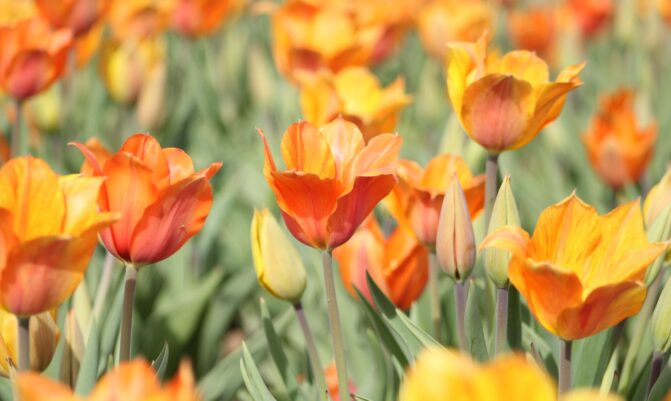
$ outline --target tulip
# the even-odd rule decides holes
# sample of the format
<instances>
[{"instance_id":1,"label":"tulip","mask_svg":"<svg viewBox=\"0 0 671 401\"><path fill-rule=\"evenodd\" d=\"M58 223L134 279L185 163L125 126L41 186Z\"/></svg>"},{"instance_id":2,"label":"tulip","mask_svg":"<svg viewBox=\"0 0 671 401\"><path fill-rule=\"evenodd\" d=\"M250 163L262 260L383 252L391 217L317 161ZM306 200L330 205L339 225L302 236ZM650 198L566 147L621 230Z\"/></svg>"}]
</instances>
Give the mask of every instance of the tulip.
<instances>
[{"instance_id":1,"label":"tulip","mask_svg":"<svg viewBox=\"0 0 671 401\"><path fill-rule=\"evenodd\" d=\"M492 247L512 252L513 256L509 266L509 278L527 301L530 309L538 321L549 331L565 340L579 339L598 333L637 313L646 297L646 288L643 282L646 269L666 248L666 244L650 244L646 237L638 200L621 206L606 215L599 216L594 208L584 203L574 194L559 203L544 210L538 220L533 236L516 227L504 227L488 235L481 245L482 249Z\"/></svg>"},{"instance_id":2,"label":"tulip","mask_svg":"<svg viewBox=\"0 0 671 401\"><path fill-rule=\"evenodd\" d=\"M371 216L357 231L348 242L333 251L333 255L338 263L341 276L344 286L352 296L357 297L355 287L373 304L373 300L367 284L366 276L367 272L378 286L398 308L409 310L413 302L423 293L428 277L428 252L416 239L411 230L403 226L396 227L389 237L385 238L375 218Z\"/></svg>"},{"instance_id":3,"label":"tulip","mask_svg":"<svg viewBox=\"0 0 671 401\"><path fill-rule=\"evenodd\" d=\"M2 308L21 317L40 313L57 307L71 295L82 279L96 245L98 232L104 229L117 219L116 215L107 211L100 212L96 203L103 182L102 178L73 175L58 177L43 160L30 157L14 158L0 168L0 260L3 266L0 276L0 304Z\"/></svg>"},{"instance_id":4,"label":"tulip","mask_svg":"<svg viewBox=\"0 0 671 401\"><path fill-rule=\"evenodd\" d=\"M24 100L46 89L64 73L68 52L72 44L72 35L70 31L64 30L51 31L43 20L33 17L8 26L0 26L0 43L4 44L0 48L0 88L19 101Z\"/></svg>"},{"instance_id":5,"label":"tulip","mask_svg":"<svg viewBox=\"0 0 671 401\"><path fill-rule=\"evenodd\" d=\"M329 122L341 114L346 120L356 123L363 134L366 141L380 133L391 132L395 129L400 110L411 102L411 97L405 93L405 84L403 78L398 78L386 88L382 88L377 78L367 69L363 67L348 67L335 74L326 71L304 79L301 85L300 97L303 114L308 121L319 126Z\"/></svg>"},{"instance_id":6,"label":"tulip","mask_svg":"<svg viewBox=\"0 0 671 401\"><path fill-rule=\"evenodd\" d=\"M169 25L171 13L173 9L173 1L155 0L127 0L122 2L112 1L106 15L106 20L109 24L112 30L114 40L126 42L131 41L139 41L150 38L155 38Z\"/></svg>"},{"instance_id":7,"label":"tulip","mask_svg":"<svg viewBox=\"0 0 671 401\"><path fill-rule=\"evenodd\" d=\"M306 286L306 274L300 256L282 230L277 222L267 209L254 212L251 228L251 240L254 265L259 283L275 297L294 303L299 303Z\"/></svg>"},{"instance_id":8,"label":"tulip","mask_svg":"<svg viewBox=\"0 0 671 401\"><path fill-rule=\"evenodd\" d=\"M402 160L397 171L400 181L388 199L390 211L399 222L412 228L419 241L429 249L434 251L439 221L439 216L449 177L456 175L464 192L472 220L482 211L484 203L484 176L473 176L465 161L455 154L442 154L432 159L424 170L417 163L407 160Z\"/></svg>"},{"instance_id":9,"label":"tulip","mask_svg":"<svg viewBox=\"0 0 671 401\"><path fill-rule=\"evenodd\" d=\"M86 171L91 171L91 175L105 178L98 204L102 211L121 212L121 219L101 232L101 239L107 250L119 259L137 268L160 261L172 255L203 227L212 203L212 188L209 180L221 168L221 163L213 163L205 169L196 173L191 158L183 151L176 148L162 148L154 138L147 134L135 134L126 140L117 153L106 159L98 159L95 153L82 144L74 143L85 156Z\"/></svg>"},{"instance_id":10,"label":"tulip","mask_svg":"<svg viewBox=\"0 0 671 401\"><path fill-rule=\"evenodd\" d=\"M630 182L635 182L641 178L651 158L657 134L657 128L654 123L645 128L639 130L633 104L634 94L631 90L619 90L613 94L602 98L599 112L595 117L590 127L583 138L592 165L602 179L614 189L620 189Z\"/></svg>"},{"instance_id":11,"label":"tulip","mask_svg":"<svg viewBox=\"0 0 671 401\"><path fill-rule=\"evenodd\" d=\"M612 0L568 0L566 3L566 8L570 17L568 17L572 23L576 24L582 33L584 37L589 37L593 36L597 33L610 21L614 14L614 5Z\"/></svg>"},{"instance_id":12,"label":"tulip","mask_svg":"<svg viewBox=\"0 0 671 401\"><path fill-rule=\"evenodd\" d=\"M278 171L264 133L259 131L264 143L265 154L264 175L274 193L289 231L300 241L309 246L323 250L331 250L346 242L379 201L390 192L396 181L394 172L396 165L395 161L401 145L401 138L391 134L377 135L366 144L360 131L354 124L339 118L319 128L305 121L292 124L284 134L281 148L287 171Z\"/></svg>"},{"instance_id":13,"label":"tulip","mask_svg":"<svg viewBox=\"0 0 671 401\"><path fill-rule=\"evenodd\" d=\"M504 179L494 204L492 214L488 228L488 233L491 233L504 226L520 226L520 218L516 202L511 188L510 177L506 176ZM485 268L488 276L498 288L507 288L509 284L508 273L508 266L512 256L510 252L494 249L489 249L484 252Z\"/></svg>"},{"instance_id":14,"label":"tulip","mask_svg":"<svg viewBox=\"0 0 671 401\"><path fill-rule=\"evenodd\" d=\"M544 61L531 52L521 50L509 52L502 56L488 55L484 35L475 43L457 43L449 45L447 67L447 81L449 97L456 114L467 134L492 155L496 155L503 151L523 147L536 137L540 130L556 119L560 113L568 93L582 84L578 76L585 64L570 66L561 71L555 82L549 81L548 67Z\"/></svg>"},{"instance_id":15,"label":"tulip","mask_svg":"<svg viewBox=\"0 0 671 401\"><path fill-rule=\"evenodd\" d=\"M34 373L22 373L17 376L16 383L16 391L21 401L38 401L49 400L60 401L131 400L146 401L150 400L173 401L196 401L201 399L196 387L191 367L188 363L182 363L176 376L162 386L150 364L144 360L138 359L131 362L126 362L103 376L97 383L88 397L84 398L77 397L69 388L64 385Z\"/></svg>"},{"instance_id":16,"label":"tulip","mask_svg":"<svg viewBox=\"0 0 671 401\"><path fill-rule=\"evenodd\" d=\"M430 0L418 10L417 22L420 38L424 47L432 57L443 63L448 50L445 44L449 42L472 42L476 40L486 31L491 31L494 27L494 11L486 1L478 0L465 1L461 0Z\"/></svg>"},{"instance_id":17,"label":"tulip","mask_svg":"<svg viewBox=\"0 0 671 401\"><path fill-rule=\"evenodd\" d=\"M228 16L242 5L243 1L239 0L178 0L174 6L172 17L172 23L173 27L183 34L192 37L206 36L214 32Z\"/></svg>"},{"instance_id":18,"label":"tulip","mask_svg":"<svg viewBox=\"0 0 671 401\"><path fill-rule=\"evenodd\" d=\"M59 92L57 86L52 86L51 88L31 98L26 105L26 111L28 115L28 119L30 124L35 126L40 132L49 133L53 133L58 129L61 124L62 107Z\"/></svg>"},{"instance_id":19,"label":"tulip","mask_svg":"<svg viewBox=\"0 0 671 401\"><path fill-rule=\"evenodd\" d=\"M554 10L548 7L536 7L523 11L513 11L508 16L508 29L510 37L517 48L532 51L545 56L552 58L556 37L556 18Z\"/></svg>"},{"instance_id":20,"label":"tulip","mask_svg":"<svg viewBox=\"0 0 671 401\"><path fill-rule=\"evenodd\" d=\"M37 314L30 317L30 347L31 351L30 360L30 369L34 371L42 371L47 368L51 361L56 349L60 335L60 332L56 324L56 312L54 310ZM9 361L18 361L18 351L17 336L18 320L16 316L10 313L0 310L0 375L6 377L10 377L10 372Z\"/></svg>"},{"instance_id":21,"label":"tulip","mask_svg":"<svg viewBox=\"0 0 671 401\"><path fill-rule=\"evenodd\" d=\"M340 401L341 399L339 395L339 387L336 372L336 366L332 363L325 368L325 374L329 396L330 396L332 401ZM357 389L355 385L350 381L349 383L348 390L350 394L356 393Z\"/></svg>"},{"instance_id":22,"label":"tulip","mask_svg":"<svg viewBox=\"0 0 671 401\"><path fill-rule=\"evenodd\" d=\"M44 19L48 21L51 26L58 29L63 28L71 30L75 37L79 37L87 33L96 22L102 15L108 5L108 0L35 0L35 4L38 10Z\"/></svg>"}]
</instances>

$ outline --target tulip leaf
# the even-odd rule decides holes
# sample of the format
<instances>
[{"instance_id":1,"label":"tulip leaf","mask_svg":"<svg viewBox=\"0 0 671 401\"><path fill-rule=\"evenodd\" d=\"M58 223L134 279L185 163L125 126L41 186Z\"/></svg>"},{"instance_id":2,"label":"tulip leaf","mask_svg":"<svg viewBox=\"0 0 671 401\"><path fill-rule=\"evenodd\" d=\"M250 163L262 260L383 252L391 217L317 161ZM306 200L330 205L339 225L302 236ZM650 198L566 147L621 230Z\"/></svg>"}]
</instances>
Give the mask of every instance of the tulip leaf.
<instances>
[{"instance_id":1,"label":"tulip leaf","mask_svg":"<svg viewBox=\"0 0 671 401\"><path fill-rule=\"evenodd\" d=\"M476 359L480 361L486 361L488 357L488 352L482 324L482 318L478 304L479 293L477 286L472 282L469 287L470 289L467 298L465 314L465 328L468 346L471 355Z\"/></svg>"},{"instance_id":2,"label":"tulip leaf","mask_svg":"<svg viewBox=\"0 0 671 401\"><path fill-rule=\"evenodd\" d=\"M163 381L167 367L167 363L169 359L169 345L165 341L160 353L152 363L152 368L155 370L157 378L161 381Z\"/></svg>"},{"instance_id":3,"label":"tulip leaf","mask_svg":"<svg viewBox=\"0 0 671 401\"><path fill-rule=\"evenodd\" d=\"M371 399L355 394L354 395L354 399L357 401L372 401Z\"/></svg>"},{"instance_id":4,"label":"tulip leaf","mask_svg":"<svg viewBox=\"0 0 671 401\"><path fill-rule=\"evenodd\" d=\"M613 338L612 340L613 330L609 329L587 338L581 340L575 341L573 345L572 380L573 386L578 387L589 387L598 386L606 368L613 350Z\"/></svg>"},{"instance_id":5,"label":"tulip leaf","mask_svg":"<svg viewBox=\"0 0 671 401\"><path fill-rule=\"evenodd\" d=\"M117 286L118 287L109 309L105 317L102 321L102 327L100 343L100 362L98 367L98 371L104 370L104 366L107 362L107 356L113 353L116 345L122 313L122 305L124 286L122 282L120 281Z\"/></svg>"},{"instance_id":6,"label":"tulip leaf","mask_svg":"<svg viewBox=\"0 0 671 401\"><path fill-rule=\"evenodd\" d=\"M242 344L243 355L240 361L240 367L243 380L248 390L255 401L277 401L270 392L265 384L245 343Z\"/></svg>"},{"instance_id":7,"label":"tulip leaf","mask_svg":"<svg viewBox=\"0 0 671 401\"><path fill-rule=\"evenodd\" d=\"M508 304L508 325L507 330L508 342L511 350L523 350L522 339L522 332L521 311L520 294L514 286L510 286L508 289L508 295L509 299Z\"/></svg>"},{"instance_id":8,"label":"tulip leaf","mask_svg":"<svg viewBox=\"0 0 671 401\"><path fill-rule=\"evenodd\" d=\"M79 369L77 380L76 378L75 393L79 395L86 395L92 390L98 378L97 374L98 370L100 355L100 337L95 319L92 319L89 328L88 338L86 342L86 346L84 352Z\"/></svg>"},{"instance_id":9,"label":"tulip leaf","mask_svg":"<svg viewBox=\"0 0 671 401\"><path fill-rule=\"evenodd\" d=\"M647 230L647 236L650 242L663 242L668 240L671 236L671 206L668 206L658 215L652 224ZM665 259L666 253L664 253L656 259L647 269L645 279L646 285L649 287L653 282L659 273Z\"/></svg>"},{"instance_id":10,"label":"tulip leaf","mask_svg":"<svg viewBox=\"0 0 671 401\"><path fill-rule=\"evenodd\" d=\"M648 401L660 401L664 400L666 395L671 391L671 366L670 364L671 360L668 360L664 366L657 380L653 386L648 397Z\"/></svg>"}]
</instances>

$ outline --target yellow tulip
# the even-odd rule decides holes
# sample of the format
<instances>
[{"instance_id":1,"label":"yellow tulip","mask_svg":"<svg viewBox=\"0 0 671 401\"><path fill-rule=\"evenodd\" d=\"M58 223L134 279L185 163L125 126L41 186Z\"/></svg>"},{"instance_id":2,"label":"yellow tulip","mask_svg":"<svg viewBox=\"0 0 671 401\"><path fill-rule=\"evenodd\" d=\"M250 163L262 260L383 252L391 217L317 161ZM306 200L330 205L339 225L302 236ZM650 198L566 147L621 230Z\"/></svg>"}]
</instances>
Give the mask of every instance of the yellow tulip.
<instances>
[{"instance_id":1,"label":"yellow tulip","mask_svg":"<svg viewBox=\"0 0 671 401\"><path fill-rule=\"evenodd\" d=\"M300 256L273 216L267 209L254 212L251 228L251 238L253 261L259 283L275 297L295 303L299 302L306 286L306 274Z\"/></svg>"},{"instance_id":2,"label":"yellow tulip","mask_svg":"<svg viewBox=\"0 0 671 401\"><path fill-rule=\"evenodd\" d=\"M58 341L60 336L60 332L55 321L56 315L55 311L39 313L30 317L30 368L34 371L41 371L47 368L55 352ZM16 364L18 360L18 347L17 334L18 318L14 315L6 311L0 310L0 376L9 377L9 360L11 360Z\"/></svg>"}]
</instances>

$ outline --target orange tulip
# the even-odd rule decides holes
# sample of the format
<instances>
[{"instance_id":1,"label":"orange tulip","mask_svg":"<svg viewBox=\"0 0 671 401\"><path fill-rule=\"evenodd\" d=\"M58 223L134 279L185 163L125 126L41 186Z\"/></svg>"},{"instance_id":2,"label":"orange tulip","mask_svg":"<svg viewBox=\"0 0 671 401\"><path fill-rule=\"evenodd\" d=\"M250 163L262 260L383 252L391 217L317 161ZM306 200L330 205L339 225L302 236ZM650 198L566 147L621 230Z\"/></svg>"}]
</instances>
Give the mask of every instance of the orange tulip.
<instances>
[{"instance_id":1,"label":"orange tulip","mask_svg":"<svg viewBox=\"0 0 671 401\"><path fill-rule=\"evenodd\" d=\"M548 67L544 61L531 52L525 51L513 51L501 56L487 55L485 36L474 43L459 43L450 45L448 52L447 73L448 93L455 112L467 134L479 144L493 154L522 147L534 139L541 129L556 119L561 111L567 94L581 84L578 75L584 64L567 67L558 76L556 82L549 81Z\"/></svg>"},{"instance_id":2,"label":"orange tulip","mask_svg":"<svg viewBox=\"0 0 671 401\"><path fill-rule=\"evenodd\" d=\"M388 199L390 211L401 224L412 228L419 241L432 251L435 247L440 212L450 175L456 174L464 191L471 216L474 220L484 207L484 196L485 180L484 175L474 177L464 160L454 154L441 154L430 161L424 170L416 163L409 160L402 160L397 171L400 181Z\"/></svg>"},{"instance_id":3,"label":"orange tulip","mask_svg":"<svg viewBox=\"0 0 671 401\"><path fill-rule=\"evenodd\" d=\"M63 74L66 64L68 51L72 44L72 33L67 30L52 31L40 18L33 17L12 25L0 26L0 87L18 100L24 100L46 89Z\"/></svg>"},{"instance_id":4,"label":"orange tulip","mask_svg":"<svg viewBox=\"0 0 671 401\"><path fill-rule=\"evenodd\" d=\"M3 309L20 316L32 315L55 308L70 296L82 279L97 243L97 233L111 224L117 218L113 213L99 212L96 202L103 179L73 175L58 177L43 160L30 157L22 157L11 160L0 168L0 304Z\"/></svg>"},{"instance_id":5,"label":"orange tulip","mask_svg":"<svg viewBox=\"0 0 671 401\"><path fill-rule=\"evenodd\" d=\"M508 14L508 28L510 37L517 48L537 52L545 57L552 58L556 39L556 19L555 12L550 7L536 7L523 11L514 11Z\"/></svg>"},{"instance_id":6,"label":"orange tulip","mask_svg":"<svg viewBox=\"0 0 671 401\"><path fill-rule=\"evenodd\" d=\"M341 114L346 120L356 123L363 134L366 141L377 134L385 132L391 132L395 129L399 113L402 108L411 102L411 97L405 93L405 84L403 78L398 78L386 88L382 88L378 79L366 67L348 67L335 74L325 71L305 79L301 84L300 100L303 114L308 121L316 125L322 125L331 121Z\"/></svg>"},{"instance_id":7,"label":"orange tulip","mask_svg":"<svg viewBox=\"0 0 671 401\"><path fill-rule=\"evenodd\" d=\"M297 239L309 246L324 250L332 250L347 241L376 205L390 192L396 181L394 172L402 138L391 134L377 135L366 144L360 131L354 124L339 118L319 128L305 121L292 124L286 131L282 139L281 148L287 171L278 171L264 134L258 130L264 142L265 157L264 175L274 193L288 228Z\"/></svg>"},{"instance_id":8,"label":"orange tulip","mask_svg":"<svg viewBox=\"0 0 671 401\"><path fill-rule=\"evenodd\" d=\"M22 401L42 401L46 400L59 401L91 401L114 400L155 401L197 401L202 399L196 388L191 366L187 363L182 363L176 376L162 386L149 363L140 359L123 363L100 379L88 397L84 398L78 397L69 388L62 384L51 380L34 373L21 373L17 376L16 385L17 394Z\"/></svg>"},{"instance_id":9,"label":"orange tulip","mask_svg":"<svg viewBox=\"0 0 671 401\"><path fill-rule=\"evenodd\" d=\"M378 286L391 300L398 307L405 310L409 309L414 301L422 294L428 278L428 252L417 240L409 229L403 226L398 226L386 240L375 218L371 216L353 236L350 240L338 248L334 250L333 255L338 263L343 283L352 296L357 297L354 288L358 289L371 303L372 299L366 280L367 272Z\"/></svg>"},{"instance_id":10,"label":"orange tulip","mask_svg":"<svg viewBox=\"0 0 671 401\"><path fill-rule=\"evenodd\" d=\"M101 232L100 237L107 250L121 260L137 268L147 264L155 263L169 257L182 247L190 238L201 230L210 211L213 193L209 180L221 168L221 163L213 163L203 171L195 172L191 158L182 150L175 148L162 148L154 138L147 134L135 134L126 140L117 153L108 158L99 159L95 153L82 144L74 143L84 155L86 160L82 171L90 171L93 176L106 178L97 202L101 210L121 213L120 220Z\"/></svg>"},{"instance_id":11,"label":"orange tulip","mask_svg":"<svg viewBox=\"0 0 671 401\"><path fill-rule=\"evenodd\" d=\"M417 18L417 24L421 41L428 53L436 59L442 62L445 58L448 50L446 43L451 42L474 42L486 31L492 31L494 27L494 13L491 7L486 1L478 0L430 0L420 7Z\"/></svg>"},{"instance_id":12,"label":"orange tulip","mask_svg":"<svg viewBox=\"0 0 671 401\"><path fill-rule=\"evenodd\" d=\"M70 29L76 38L86 33L98 20L104 12L108 4L108 0L35 0L35 4L42 17L47 20L52 27Z\"/></svg>"},{"instance_id":13,"label":"orange tulip","mask_svg":"<svg viewBox=\"0 0 671 401\"><path fill-rule=\"evenodd\" d=\"M336 367L335 363L330 363L324 370L327 387L328 392L332 401L340 401L339 388L338 384ZM357 390L355 385L350 381L349 384L349 390L350 394L354 394Z\"/></svg>"},{"instance_id":14,"label":"orange tulip","mask_svg":"<svg viewBox=\"0 0 671 401\"><path fill-rule=\"evenodd\" d=\"M126 0L124 1L114 1L111 3L107 13L107 21L111 27L114 35L114 39L124 41L130 40L135 41L157 36L162 31L169 26L171 13L173 9L173 0Z\"/></svg>"},{"instance_id":15,"label":"orange tulip","mask_svg":"<svg viewBox=\"0 0 671 401\"><path fill-rule=\"evenodd\" d=\"M602 331L637 313L645 300L646 287L643 281L647 267L665 250L667 244L650 244L647 239L638 200L621 206L600 217L594 208L584 203L574 194L559 203L544 210L539 218L532 238L520 228L507 226L493 232L483 241L481 248L493 247L509 251L513 254L509 267L510 280L524 297L537 320L548 330L566 340L580 339Z\"/></svg>"},{"instance_id":16,"label":"orange tulip","mask_svg":"<svg viewBox=\"0 0 671 401\"><path fill-rule=\"evenodd\" d=\"M644 172L651 158L656 138L657 128L654 123L643 129L639 129L634 109L634 91L624 89L602 98L599 112L594 118L590 127L583 137L588 153L591 164L602 179L612 187L618 190L628 183L638 181Z\"/></svg>"},{"instance_id":17,"label":"orange tulip","mask_svg":"<svg viewBox=\"0 0 671 401\"><path fill-rule=\"evenodd\" d=\"M243 1L239 0L177 0L177 4L175 4L172 16L172 23L173 27L183 34L192 37L196 37L208 35L215 31L229 15L238 9L242 5Z\"/></svg>"},{"instance_id":18,"label":"orange tulip","mask_svg":"<svg viewBox=\"0 0 671 401\"><path fill-rule=\"evenodd\" d=\"M570 17L568 17L571 22L575 23L585 37L593 36L597 33L610 21L614 14L614 5L612 0L567 0L566 4L566 8Z\"/></svg>"}]
</instances>

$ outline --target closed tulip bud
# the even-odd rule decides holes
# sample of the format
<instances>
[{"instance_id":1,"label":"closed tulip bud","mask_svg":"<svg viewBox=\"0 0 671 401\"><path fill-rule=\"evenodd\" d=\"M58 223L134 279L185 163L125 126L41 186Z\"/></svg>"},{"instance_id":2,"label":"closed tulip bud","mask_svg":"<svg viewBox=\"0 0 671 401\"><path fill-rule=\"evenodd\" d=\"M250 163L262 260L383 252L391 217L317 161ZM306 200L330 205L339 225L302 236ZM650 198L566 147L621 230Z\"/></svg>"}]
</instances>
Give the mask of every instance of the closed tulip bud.
<instances>
[{"instance_id":1,"label":"closed tulip bud","mask_svg":"<svg viewBox=\"0 0 671 401\"><path fill-rule=\"evenodd\" d=\"M504 179L495 201L492 212L491 219L489 223L488 232L490 233L501 227L508 226L520 226L520 221L517 205L510 186L510 177L506 176ZM512 256L512 253L498 249L488 249L483 252L485 260L484 265L488 276L498 288L504 288L509 285L508 270L508 265Z\"/></svg>"},{"instance_id":2,"label":"closed tulip bud","mask_svg":"<svg viewBox=\"0 0 671 401\"><path fill-rule=\"evenodd\" d=\"M60 125L61 107L61 102L58 89L55 85L47 90L31 98L27 106L29 117L29 121L37 127L41 132L48 133L52 133L57 130Z\"/></svg>"},{"instance_id":3,"label":"closed tulip bud","mask_svg":"<svg viewBox=\"0 0 671 401\"><path fill-rule=\"evenodd\" d=\"M652 322L653 342L654 350L663 353L665 353L671 349L671 281L666 283L666 284L655 307L652 317Z\"/></svg>"},{"instance_id":4,"label":"closed tulip bud","mask_svg":"<svg viewBox=\"0 0 671 401\"><path fill-rule=\"evenodd\" d=\"M300 257L288 238L272 215L267 209L255 212L252 220L251 233L252 254L254 265L259 283L267 290L276 297L294 303L299 301L305 289L306 283L306 274Z\"/></svg>"},{"instance_id":5,"label":"closed tulip bud","mask_svg":"<svg viewBox=\"0 0 671 401\"><path fill-rule=\"evenodd\" d=\"M458 282L463 282L469 275L475 262L476 250L474 234L469 209L464 192L456 176L451 176L443 202L439 218L436 246L437 259L444 270Z\"/></svg>"},{"instance_id":6,"label":"closed tulip bud","mask_svg":"<svg viewBox=\"0 0 671 401\"><path fill-rule=\"evenodd\" d=\"M55 312L44 312L30 317L30 369L34 371L41 371L47 368L55 352L58 342L60 336L60 332L55 321ZM16 316L10 313L0 310L0 376L9 377L9 358L16 364L18 360L18 345L17 332L18 320Z\"/></svg>"},{"instance_id":7,"label":"closed tulip bud","mask_svg":"<svg viewBox=\"0 0 671 401\"><path fill-rule=\"evenodd\" d=\"M669 168L661 180L651 189L646 197L643 208L644 216L646 227L650 227L660 214L665 209L671 204L671 168Z\"/></svg>"}]
</instances>

